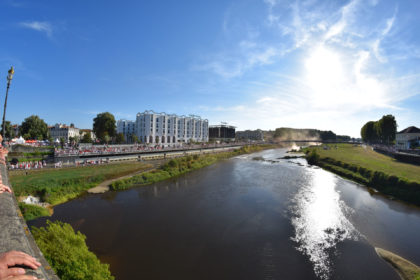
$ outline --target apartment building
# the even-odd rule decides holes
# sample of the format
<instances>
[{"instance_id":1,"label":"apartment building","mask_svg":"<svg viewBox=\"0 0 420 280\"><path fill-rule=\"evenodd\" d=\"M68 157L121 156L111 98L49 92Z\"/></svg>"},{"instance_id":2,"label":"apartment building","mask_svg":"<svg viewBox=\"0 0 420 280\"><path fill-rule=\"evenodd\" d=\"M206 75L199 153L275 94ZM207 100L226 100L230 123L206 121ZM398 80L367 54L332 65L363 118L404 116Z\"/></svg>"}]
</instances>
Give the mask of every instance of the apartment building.
<instances>
[{"instance_id":1,"label":"apartment building","mask_svg":"<svg viewBox=\"0 0 420 280\"><path fill-rule=\"evenodd\" d=\"M159 113L149 110L142 113L137 113L135 121L120 120L117 124L117 133L134 133L142 143L149 143L167 145L173 145L177 143L198 142L208 142L208 120L207 120L195 115L184 116L180 116L173 114Z\"/></svg>"}]
</instances>

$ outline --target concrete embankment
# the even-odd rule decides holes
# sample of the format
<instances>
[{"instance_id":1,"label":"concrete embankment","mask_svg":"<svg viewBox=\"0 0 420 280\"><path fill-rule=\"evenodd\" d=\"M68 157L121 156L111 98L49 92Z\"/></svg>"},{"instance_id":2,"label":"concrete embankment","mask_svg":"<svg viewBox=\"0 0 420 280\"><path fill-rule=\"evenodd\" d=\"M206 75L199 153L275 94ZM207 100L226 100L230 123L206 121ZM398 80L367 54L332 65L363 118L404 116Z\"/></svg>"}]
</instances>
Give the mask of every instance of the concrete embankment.
<instances>
[{"instance_id":1,"label":"concrete embankment","mask_svg":"<svg viewBox=\"0 0 420 280\"><path fill-rule=\"evenodd\" d=\"M60 155L55 157L54 160L56 162L61 162L65 165L73 165L76 163L80 164L86 161L106 160L109 162L129 160L146 160L163 159L175 157L191 155L198 154L204 154L224 151L241 148L244 145L231 145L233 146L209 147L200 148L192 149L184 149L162 150L146 151L132 152L109 154L99 154L77 155Z\"/></svg>"},{"instance_id":2,"label":"concrete embankment","mask_svg":"<svg viewBox=\"0 0 420 280\"><path fill-rule=\"evenodd\" d=\"M13 194L7 193L0 193L0 253L7 252L13 250L24 252L38 259L42 265L37 270L27 269L27 274L35 276L39 279L53 280L57 280L59 279L54 273L51 267L45 259L36 244L29 230L27 225L22 216L18 207L17 202ZM1 164L0 169L2 180L4 185L10 186L9 180L5 166Z\"/></svg>"}]
</instances>

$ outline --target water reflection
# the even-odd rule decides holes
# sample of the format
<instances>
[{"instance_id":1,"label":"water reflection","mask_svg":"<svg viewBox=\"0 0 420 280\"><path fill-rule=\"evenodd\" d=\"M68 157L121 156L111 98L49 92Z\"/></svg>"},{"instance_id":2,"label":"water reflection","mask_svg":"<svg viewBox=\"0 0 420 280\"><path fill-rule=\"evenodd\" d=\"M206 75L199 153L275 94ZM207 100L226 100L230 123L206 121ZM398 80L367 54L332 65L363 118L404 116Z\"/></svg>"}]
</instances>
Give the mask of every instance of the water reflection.
<instances>
[{"instance_id":1,"label":"water reflection","mask_svg":"<svg viewBox=\"0 0 420 280\"><path fill-rule=\"evenodd\" d=\"M308 169L307 180L308 184L300 189L292 201L292 213L291 220L295 230L295 236L291 239L298 243L297 249L307 255L313 264L315 273L322 279L328 279L330 275L332 266L331 261L337 244L347 239L356 240L358 235L356 230L347 218L345 214L351 210L340 199L339 193L335 189L337 178L333 175L320 169L313 169Z\"/></svg>"}]
</instances>

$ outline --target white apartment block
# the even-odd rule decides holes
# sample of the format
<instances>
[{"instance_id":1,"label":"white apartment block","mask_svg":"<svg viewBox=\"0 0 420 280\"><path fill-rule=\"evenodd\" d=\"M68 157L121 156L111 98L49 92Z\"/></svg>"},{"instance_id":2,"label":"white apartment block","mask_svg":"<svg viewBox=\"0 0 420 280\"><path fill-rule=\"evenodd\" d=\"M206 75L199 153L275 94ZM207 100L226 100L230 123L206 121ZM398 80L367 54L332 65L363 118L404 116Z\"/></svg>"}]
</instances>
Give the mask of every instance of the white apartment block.
<instances>
[{"instance_id":1,"label":"white apartment block","mask_svg":"<svg viewBox=\"0 0 420 280\"><path fill-rule=\"evenodd\" d=\"M135 123L134 132L142 143L148 143L166 145L173 145L177 143L188 142L192 141L197 142L208 142L208 120L202 118L194 115L186 116L179 116L174 114L158 113L151 111L145 111L145 112L137 114ZM122 128L119 129L117 124L117 133L122 133Z\"/></svg>"},{"instance_id":2,"label":"white apartment block","mask_svg":"<svg viewBox=\"0 0 420 280\"><path fill-rule=\"evenodd\" d=\"M55 124L55 126L53 126L49 127L49 130L51 137L55 141L59 140L62 138L67 142L68 142L70 137L79 137L79 128L76 128L72 126L68 126L64 124Z\"/></svg>"},{"instance_id":3,"label":"white apartment block","mask_svg":"<svg viewBox=\"0 0 420 280\"><path fill-rule=\"evenodd\" d=\"M136 123L134 121L124 120L118 120L117 123L117 133L122 133L127 142L130 142L131 137L133 134L137 134L135 132Z\"/></svg>"}]
</instances>

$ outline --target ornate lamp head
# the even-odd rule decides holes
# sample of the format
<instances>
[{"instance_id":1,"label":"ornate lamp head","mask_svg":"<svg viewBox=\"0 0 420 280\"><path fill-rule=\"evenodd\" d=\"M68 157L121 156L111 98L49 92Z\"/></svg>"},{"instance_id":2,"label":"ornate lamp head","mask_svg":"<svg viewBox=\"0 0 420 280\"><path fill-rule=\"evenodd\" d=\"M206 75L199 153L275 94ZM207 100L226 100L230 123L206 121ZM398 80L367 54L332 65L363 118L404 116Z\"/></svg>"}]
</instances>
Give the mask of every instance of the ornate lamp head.
<instances>
[{"instance_id":1,"label":"ornate lamp head","mask_svg":"<svg viewBox=\"0 0 420 280\"><path fill-rule=\"evenodd\" d=\"M13 77L14 73L14 70L13 65L8 72L7 80L11 81Z\"/></svg>"}]
</instances>

